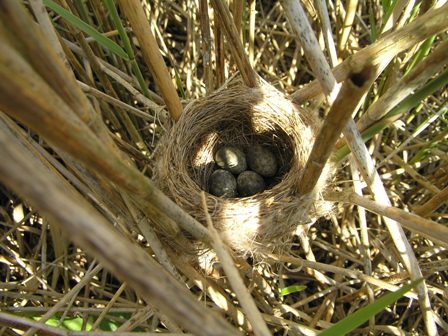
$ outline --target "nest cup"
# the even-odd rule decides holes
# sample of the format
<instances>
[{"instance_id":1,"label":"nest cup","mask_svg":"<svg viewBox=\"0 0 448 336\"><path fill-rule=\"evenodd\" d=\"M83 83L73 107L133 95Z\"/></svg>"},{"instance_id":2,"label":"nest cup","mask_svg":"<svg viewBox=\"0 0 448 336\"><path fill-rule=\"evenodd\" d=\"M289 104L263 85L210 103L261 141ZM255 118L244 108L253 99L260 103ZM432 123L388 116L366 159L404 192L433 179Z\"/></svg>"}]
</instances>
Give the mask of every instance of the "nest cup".
<instances>
[{"instance_id":1,"label":"nest cup","mask_svg":"<svg viewBox=\"0 0 448 336\"><path fill-rule=\"evenodd\" d=\"M329 205L321 199L320 194L327 178L321 178L322 183L316 188L311 200L311 208L303 209L304 199L297 196L297 188L301 174L313 145L320 122L315 114L298 107L267 83L262 83L259 87L249 88L236 81L206 97L192 102L187 105L181 117L160 144L154 178L159 187L180 206L202 224L206 225L205 214L201 201L201 193L205 191L207 210L212 218L213 224L221 234L222 238L235 250L244 254L271 251L289 241L294 232L312 222L313 218L319 217L329 212ZM248 149L253 144L261 144L271 149L275 155L279 166L277 177L272 180L267 190L249 197L239 198L221 198L208 193L208 180L215 167L212 155L225 143ZM328 169L323 173L328 175Z\"/></svg>"}]
</instances>

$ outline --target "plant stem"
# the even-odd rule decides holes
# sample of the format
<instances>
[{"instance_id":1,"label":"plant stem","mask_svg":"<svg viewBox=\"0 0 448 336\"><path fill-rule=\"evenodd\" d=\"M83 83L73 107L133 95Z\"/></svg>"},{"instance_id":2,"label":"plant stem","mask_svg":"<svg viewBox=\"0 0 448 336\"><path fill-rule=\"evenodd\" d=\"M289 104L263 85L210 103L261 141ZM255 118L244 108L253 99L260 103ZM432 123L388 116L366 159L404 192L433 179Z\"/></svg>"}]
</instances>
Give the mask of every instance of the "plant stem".
<instances>
[{"instance_id":1,"label":"plant stem","mask_svg":"<svg viewBox=\"0 0 448 336\"><path fill-rule=\"evenodd\" d=\"M157 42L151 31L150 26L139 0L118 0L120 6L130 23L134 33L138 39L143 55L144 59L152 73L159 88L172 118L175 122L179 119L182 113L183 108L165 63L160 53Z\"/></svg>"},{"instance_id":2,"label":"plant stem","mask_svg":"<svg viewBox=\"0 0 448 336\"><path fill-rule=\"evenodd\" d=\"M144 95L148 98L150 98L149 90L144 79L135 57L134 51L132 47L128 36L122 24L121 20L119 16L113 0L104 0L104 3L108 10L111 16L111 19L119 33L124 45L125 50L129 58L133 72L136 77L142 91Z\"/></svg>"}]
</instances>

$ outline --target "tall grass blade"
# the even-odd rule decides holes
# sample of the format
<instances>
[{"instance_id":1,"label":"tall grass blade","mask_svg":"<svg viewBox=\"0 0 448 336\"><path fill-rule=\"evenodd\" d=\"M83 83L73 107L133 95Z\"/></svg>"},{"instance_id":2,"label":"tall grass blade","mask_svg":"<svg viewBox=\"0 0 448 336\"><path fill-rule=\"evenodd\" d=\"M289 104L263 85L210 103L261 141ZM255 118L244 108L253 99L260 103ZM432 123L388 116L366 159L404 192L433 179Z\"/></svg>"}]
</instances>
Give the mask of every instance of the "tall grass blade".
<instances>
[{"instance_id":1,"label":"tall grass blade","mask_svg":"<svg viewBox=\"0 0 448 336\"><path fill-rule=\"evenodd\" d=\"M129 57L127 53L116 43L103 35L94 28L79 18L68 11L51 0L43 0L44 5L51 9L66 20L72 25L90 36L103 47L118 55L120 57L129 62Z\"/></svg>"},{"instance_id":2,"label":"tall grass blade","mask_svg":"<svg viewBox=\"0 0 448 336\"><path fill-rule=\"evenodd\" d=\"M373 43L377 40L378 36L378 29L376 25L377 23L375 17L374 10L373 12L372 7L370 11L369 9L369 14L370 32L370 42ZM372 6L371 3L370 6Z\"/></svg>"},{"instance_id":3,"label":"tall grass blade","mask_svg":"<svg viewBox=\"0 0 448 336\"><path fill-rule=\"evenodd\" d=\"M412 60L409 64L406 70L404 75L406 76L414 67L428 55L431 49L433 44L436 37L436 34L425 41L421 46L414 56Z\"/></svg>"},{"instance_id":4,"label":"tall grass blade","mask_svg":"<svg viewBox=\"0 0 448 336\"><path fill-rule=\"evenodd\" d=\"M413 288L424 279L420 279L402 287L399 291L392 292L382 297L374 302L350 315L326 330L319 334L319 336L327 336L344 335L349 332L353 330L365 322L371 317L385 309L389 305L393 303L403 296L407 292Z\"/></svg>"},{"instance_id":5,"label":"tall grass blade","mask_svg":"<svg viewBox=\"0 0 448 336\"><path fill-rule=\"evenodd\" d=\"M119 16L116 6L113 0L104 0L104 4L106 7L111 17L111 19L115 27L118 31L131 64L133 74L135 75L139 83L139 85L144 95L149 99L149 91L139 66L135 58L135 55L129 38Z\"/></svg>"},{"instance_id":6,"label":"tall grass blade","mask_svg":"<svg viewBox=\"0 0 448 336\"><path fill-rule=\"evenodd\" d=\"M387 1L383 2L383 9L385 13L384 16L382 26L382 28L383 30L393 12L394 9L397 2L397 0L390 0L392 1Z\"/></svg>"},{"instance_id":7,"label":"tall grass blade","mask_svg":"<svg viewBox=\"0 0 448 336\"><path fill-rule=\"evenodd\" d=\"M178 90L179 93L183 99L185 99L187 98L186 95L183 85L182 79L180 77L178 70L175 68L174 67L175 72L175 76L176 86Z\"/></svg>"},{"instance_id":8,"label":"tall grass blade","mask_svg":"<svg viewBox=\"0 0 448 336\"><path fill-rule=\"evenodd\" d=\"M364 141L369 141L372 137L391 125L395 119L394 117L406 112L418 105L422 100L448 84L448 68L438 76L412 95L409 96L393 109L383 118L379 121L361 133ZM337 162L343 159L346 155L350 153L350 149L345 145L338 150L337 149L334 159Z\"/></svg>"}]
</instances>

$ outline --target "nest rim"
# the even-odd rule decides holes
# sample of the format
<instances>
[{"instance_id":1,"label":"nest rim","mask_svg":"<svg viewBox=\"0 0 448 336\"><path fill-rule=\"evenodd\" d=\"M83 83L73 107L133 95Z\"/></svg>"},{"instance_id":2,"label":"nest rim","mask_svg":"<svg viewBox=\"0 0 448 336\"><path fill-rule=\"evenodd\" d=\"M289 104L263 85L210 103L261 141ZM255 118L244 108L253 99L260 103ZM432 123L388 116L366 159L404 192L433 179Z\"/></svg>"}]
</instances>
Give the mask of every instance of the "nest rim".
<instances>
[{"instance_id":1,"label":"nest rim","mask_svg":"<svg viewBox=\"0 0 448 336\"><path fill-rule=\"evenodd\" d=\"M272 250L286 242L299 224L309 224L312 219L327 214L330 210L328 204L319 196L325 187L326 183L317 186L315 194L305 196L312 197L311 213L304 215L301 207L304 203L304 197L298 197L295 191L313 144L316 134L320 127L320 121L315 113L299 107L266 82L255 88L249 88L236 81L232 85L228 85L206 97L191 101L186 107L181 117L168 133L165 141L161 141L161 152L157 160L155 180L160 186L173 200L201 223L206 226L205 213L200 204L201 193L205 192L207 210L213 219L213 223L228 244L237 251L252 254L262 250ZM221 198L207 192L207 179L213 170L213 153L238 131L243 131L237 141L237 145L254 143L254 139L263 140L276 149L276 155L289 153L289 158L282 157L283 164L289 160L289 165L278 183L260 193L248 197L232 198ZM321 181L327 182L330 172L327 168ZM244 124L248 121L253 123L248 129ZM256 132L251 135L248 130Z\"/></svg>"}]
</instances>

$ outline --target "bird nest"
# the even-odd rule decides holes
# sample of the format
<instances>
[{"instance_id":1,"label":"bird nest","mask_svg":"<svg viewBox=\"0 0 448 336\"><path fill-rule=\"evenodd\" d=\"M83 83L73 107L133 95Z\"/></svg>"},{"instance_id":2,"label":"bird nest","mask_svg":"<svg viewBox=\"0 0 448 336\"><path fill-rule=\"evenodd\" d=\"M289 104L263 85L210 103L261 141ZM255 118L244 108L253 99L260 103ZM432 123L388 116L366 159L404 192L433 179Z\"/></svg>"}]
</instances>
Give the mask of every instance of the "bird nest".
<instances>
[{"instance_id":1,"label":"bird nest","mask_svg":"<svg viewBox=\"0 0 448 336\"><path fill-rule=\"evenodd\" d=\"M240 253L251 253L271 251L289 241L293 233L303 229L315 219L329 212L329 204L322 200L321 195L327 181L326 177L320 179L320 183L312 194L305 197L299 197L297 191L302 172L313 145L321 121L315 114L295 105L281 93L267 83L261 83L257 88L249 88L235 81L206 97L190 102L186 107L181 117L160 144L159 153L157 157L154 178L159 187L181 207L201 223L206 225L205 212L201 203L201 193L205 192L207 211L211 216L214 224L227 244ZM208 179L215 168L213 157L219 146L230 144L249 149L252 144L262 144L273 152L280 167L276 177L272 180L268 189L252 196L240 198L224 198L214 196L208 192ZM328 168L323 174L329 175Z\"/></svg>"}]
</instances>

